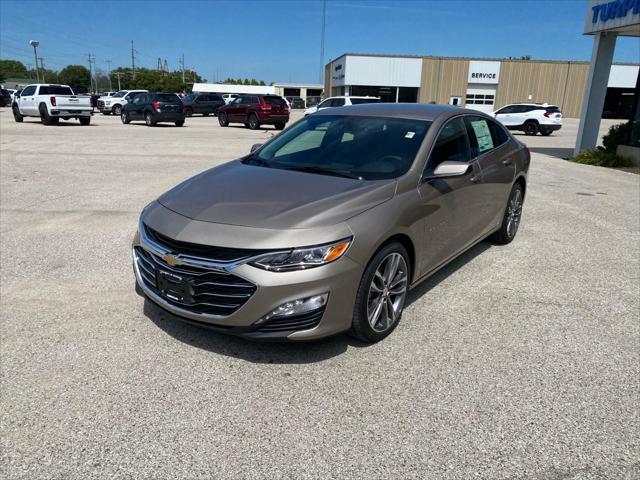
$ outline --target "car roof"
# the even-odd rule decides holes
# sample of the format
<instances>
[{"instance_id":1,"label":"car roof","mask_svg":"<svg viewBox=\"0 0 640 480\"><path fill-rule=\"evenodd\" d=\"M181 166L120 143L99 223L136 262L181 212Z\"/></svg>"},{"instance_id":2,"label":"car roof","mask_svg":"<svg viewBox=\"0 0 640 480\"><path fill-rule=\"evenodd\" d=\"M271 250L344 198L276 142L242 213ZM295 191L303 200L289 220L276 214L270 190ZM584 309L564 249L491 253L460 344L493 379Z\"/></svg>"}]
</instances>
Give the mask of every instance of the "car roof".
<instances>
[{"instance_id":1,"label":"car roof","mask_svg":"<svg viewBox=\"0 0 640 480\"><path fill-rule=\"evenodd\" d=\"M353 95L349 96L343 95L345 96L335 96L329 97L326 99L342 98L346 98L367 99L378 99L381 97L369 96L357 96Z\"/></svg>"},{"instance_id":2,"label":"car roof","mask_svg":"<svg viewBox=\"0 0 640 480\"><path fill-rule=\"evenodd\" d=\"M554 104L540 103L512 103L505 106L519 105L528 106L545 107L543 108L550 107L558 107Z\"/></svg>"},{"instance_id":3,"label":"car roof","mask_svg":"<svg viewBox=\"0 0 640 480\"><path fill-rule=\"evenodd\" d=\"M478 115L486 115L476 110L466 109L455 106L436 104L391 103L369 103L355 105L323 109L313 115L352 115L415 119L432 121L444 114L448 116L452 116L457 113L462 113Z\"/></svg>"}]
</instances>

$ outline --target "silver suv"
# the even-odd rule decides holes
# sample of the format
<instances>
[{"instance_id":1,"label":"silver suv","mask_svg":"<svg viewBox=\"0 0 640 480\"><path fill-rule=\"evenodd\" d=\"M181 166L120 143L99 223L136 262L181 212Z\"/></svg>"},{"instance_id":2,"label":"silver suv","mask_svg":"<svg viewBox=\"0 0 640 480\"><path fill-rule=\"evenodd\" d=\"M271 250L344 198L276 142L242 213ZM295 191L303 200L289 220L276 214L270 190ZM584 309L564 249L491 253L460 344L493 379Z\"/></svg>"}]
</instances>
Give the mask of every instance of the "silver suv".
<instances>
[{"instance_id":1,"label":"silver suv","mask_svg":"<svg viewBox=\"0 0 640 480\"><path fill-rule=\"evenodd\" d=\"M501 244L513 241L520 222L530 159L528 150L491 117L475 111L446 106L407 104L371 104L325 110L304 118L241 159L217 166L179 184L143 209L133 245L133 263L139 293L179 318L223 332L258 339L312 340L347 331L366 343L385 338L399 323L408 291L486 236Z\"/></svg>"}]
</instances>

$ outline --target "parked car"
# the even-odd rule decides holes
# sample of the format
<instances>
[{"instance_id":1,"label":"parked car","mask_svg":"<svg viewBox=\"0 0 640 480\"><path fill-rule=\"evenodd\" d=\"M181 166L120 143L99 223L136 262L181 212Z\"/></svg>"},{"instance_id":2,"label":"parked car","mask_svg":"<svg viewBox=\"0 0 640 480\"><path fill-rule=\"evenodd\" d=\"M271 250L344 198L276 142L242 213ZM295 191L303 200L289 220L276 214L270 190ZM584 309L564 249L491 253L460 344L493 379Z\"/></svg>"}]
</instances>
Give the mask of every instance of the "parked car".
<instances>
[{"instance_id":1,"label":"parked car","mask_svg":"<svg viewBox=\"0 0 640 480\"><path fill-rule=\"evenodd\" d=\"M381 99L377 97L361 96L337 96L328 98L316 105L306 109L304 115L309 115L315 113L320 110L327 108L337 107L370 103L380 103Z\"/></svg>"},{"instance_id":2,"label":"parked car","mask_svg":"<svg viewBox=\"0 0 640 480\"><path fill-rule=\"evenodd\" d=\"M226 104L228 104L234 100L240 95L238 94L223 94L221 95Z\"/></svg>"},{"instance_id":3,"label":"parked car","mask_svg":"<svg viewBox=\"0 0 640 480\"><path fill-rule=\"evenodd\" d=\"M144 120L147 126L152 126L162 122L170 122L179 127L183 126L185 121L185 115L181 99L175 93L154 93L150 92L146 93L142 92L134 96L133 99L122 107L121 120L123 124L128 124L132 121L139 120Z\"/></svg>"},{"instance_id":4,"label":"parked car","mask_svg":"<svg viewBox=\"0 0 640 480\"><path fill-rule=\"evenodd\" d=\"M122 107L130 101L139 93L145 93L149 90L121 90L110 96L98 98L97 107L103 115L109 115L113 114L119 117L122 111Z\"/></svg>"},{"instance_id":5,"label":"parked car","mask_svg":"<svg viewBox=\"0 0 640 480\"><path fill-rule=\"evenodd\" d=\"M249 129L257 129L266 124L274 125L277 130L283 130L289 119L289 109L286 102L282 97L274 95L241 95L231 103L218 109L218 118L220 126L225 127L232 123L244 123Z\"/></svg>"},{"instance_id":6,"label":"parked car","mask_svg":"<svg viewBox=\"0 0 640 480\"><path fill-rule=\"evenodd\" d=\"M300 97L292 97L290 103L292 109L303 109L305 108L305 104L304 100Z\"/></svg>"},{"instance_id":7,"label":"parked car","mask_svg":"<svg viewBox=\"0 0 640 480\"><path fill-rule=\"evenodd\" d=\"M6 107L11 105L11 97L12 99L11 92L10 92L6 89L0 89L0 107Z\"/></svg>"},{"instance_id":8,"label":"parked car","mask_svg":"<svg viewBox=\"0 0 640 480\"><path fill-rule=\"evenodd\" d=\"M221 96L216 94L200 93L192 93L182 99L186 116L191 116L194 114L202 114L204 117L212 114L216 116L219 108L225 105L225 102Z\"/></svg>"},{"instance_id":9,"label":"parked car","mask_svg":"<svg viewBox=\"0 0 640 480\"><path fill-rule=\"evenodd\" d=\"M15 122L22 122L25 117L40 117L43 125L53 125L58 123L60 119L66 120L75 119L79 120L82 125L89 125L93 111L89 97L76 95L68 85L48 84L33 84L25 87L15 99L11 107Z\"/></svg>"},{"instance_id":10,"label":"parked car","mask_svg":"<svg viewBox=\"0 0 640 480\"><path fill-rule=\"evenodd\" d=\"M521 217L530 160L529 150L489 115L452 106L413 104L379 104L325 110L305 118L241 159L219 165L179 184L143 209L133 244L134 268L138 291L160 307L185 320L222 332L257 339L313 340L346 331L365 342L375 342L389 335L399 322L409 290L487 236L503 245L515 239Z\"/></svg>"},{"instance_id":11,"label":"parked car","mask_svg":"<svg viewBox=\"0 0 640 480\"><path fill-rule=\"evenodd\" d=\"M522 131L527 135L535 135L539 132L542 136L548 136L554 131L561 129L562 125L562 113L556 105L528 103L522 103L520 104L511 104L503 107L493 113L494 117L510 130L517 130Z\"/></svg>"}]
</instances>

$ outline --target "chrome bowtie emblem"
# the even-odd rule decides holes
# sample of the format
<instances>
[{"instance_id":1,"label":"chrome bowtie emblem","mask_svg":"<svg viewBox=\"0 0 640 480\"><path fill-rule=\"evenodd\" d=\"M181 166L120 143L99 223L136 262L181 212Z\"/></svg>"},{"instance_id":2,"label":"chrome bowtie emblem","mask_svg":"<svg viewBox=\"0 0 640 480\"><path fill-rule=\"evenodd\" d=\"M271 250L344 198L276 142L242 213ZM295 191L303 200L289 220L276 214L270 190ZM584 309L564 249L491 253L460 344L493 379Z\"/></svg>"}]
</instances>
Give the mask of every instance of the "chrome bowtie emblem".
<instances>
[{"instance_id":1,"label":"chrome bowtie emblem","mask_svg":"<svg viewBox=\"0 0 640 480\"><path fill-rule=\"evenodd\" d=\"M162 256L162 259L170 266L174 266L179 265L183 262L177 257L169 254Z\"/></svg>"}]
</instances>

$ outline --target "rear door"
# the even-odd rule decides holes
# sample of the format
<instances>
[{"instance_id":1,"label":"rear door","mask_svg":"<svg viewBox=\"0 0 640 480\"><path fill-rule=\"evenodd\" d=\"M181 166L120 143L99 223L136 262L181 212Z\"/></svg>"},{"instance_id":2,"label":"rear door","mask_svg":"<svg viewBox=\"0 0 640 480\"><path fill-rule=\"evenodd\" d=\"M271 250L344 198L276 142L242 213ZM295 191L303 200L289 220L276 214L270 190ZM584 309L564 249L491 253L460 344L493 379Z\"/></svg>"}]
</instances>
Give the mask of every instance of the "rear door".
<instances>
[{"instance_id":1,"label":"rear door","mask_svg":"<svg viewBox=\"0 0 640 480\"><path fill-rule=\"evenodd\" d=\"M243 102L239 114L240 121L247 123L249 113L259 107L260 103L258 97L253 95L248 95L243 98Z\"/></svg>"},{"instance_id":2,"label":"rear door","mask_svg":"<svg viewBox=\"0 0 640 480\"><path fill-rule=\"evenodd\" d=\"M428 159L419 191L422 201L421 211L424 216L424 227L423 252L421 260L422 270L419 274L423 275L438 267L480 237L482 205L480 201L480 188L481 172L479 164L472 156L464 117L460 116L449 120L441 127L435 144ZM469 163L470 169L465 175L446 178L432 178L436 167L446 161L452 161Z\"/></svg>"},{"instance_id":3,"label":"rear door","mask_svg":"<svg viewBox=\"0 0 640 480\"><path fill-rule=\"evenodd\" d=\"M515 175L516 169L513 158L516 149L509 136L500 125L493 121L484 117L476 116L467 116L465 119L467 124L468 134L471 144L472 155L479 164L482 174L482 180L479 186L477 200L481 205L481 210L478 229L486 234L500 223L502 217Z\"/></svg>"}]
</instances>

